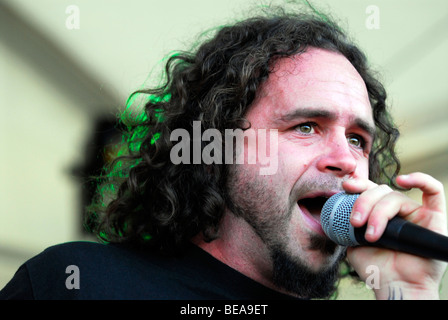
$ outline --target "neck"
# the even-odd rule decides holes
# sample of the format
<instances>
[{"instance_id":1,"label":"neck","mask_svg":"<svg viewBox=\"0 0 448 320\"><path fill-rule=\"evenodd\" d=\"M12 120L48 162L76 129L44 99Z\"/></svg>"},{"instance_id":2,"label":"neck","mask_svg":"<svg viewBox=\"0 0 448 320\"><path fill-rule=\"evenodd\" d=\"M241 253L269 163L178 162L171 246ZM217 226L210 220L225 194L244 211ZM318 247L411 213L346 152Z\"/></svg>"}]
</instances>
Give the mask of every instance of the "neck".
<instances>
[{"instance_id":1,"label":"neck","mask_svg":"<svg viewBox=\"0 0 448 320\"><path fill-rule=\"evenodd\" d=\"M201 235L196 236L193 240L194 243L217 259L250 278L274 290L280 291L272 282L272 261L268 249L253 229L243 218L237 217L230 212L226 212L220 224L219 235L218 239L208 242L204 241Z\"/></svg>"}]
</instances>

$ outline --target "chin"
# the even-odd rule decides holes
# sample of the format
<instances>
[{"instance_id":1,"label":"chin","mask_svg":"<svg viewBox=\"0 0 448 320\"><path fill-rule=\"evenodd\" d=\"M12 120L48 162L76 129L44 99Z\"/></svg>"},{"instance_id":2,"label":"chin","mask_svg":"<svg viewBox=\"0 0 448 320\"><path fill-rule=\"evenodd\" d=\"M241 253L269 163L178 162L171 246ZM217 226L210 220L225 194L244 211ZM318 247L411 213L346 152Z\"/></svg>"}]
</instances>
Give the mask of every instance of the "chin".
<instances>
[{"instance_id":1,"label":"chin","mask_svg":"<svg viewBox=\"0 0 448 320\"><path fill-rule=\"evenodd\" d=\"M339 263L339 262L345 255L345 247L340 246L335 243L325 236L318 235L314 235L310 237L310 241L307 250L306 250L310 267L316 271L320 269L324 269L331 268L335 264Z\"/></svg>"},{"instance_id":2,"label":"chin","mask_svg":"<svg viewBox=\"0 0 448 320\"><path fill-rule=\"evenodd\" d=\"M336 285L340 277L339 267L339 263L343 255L343 249L339 247L335 250L333 256L316 250L311 250L294 255L278 248L273 251L273 263L274 267L273 276L273 280L274 284L297 296L304 298L327 298L331 296L336 289Z\"/></svg>"}]
</instances>

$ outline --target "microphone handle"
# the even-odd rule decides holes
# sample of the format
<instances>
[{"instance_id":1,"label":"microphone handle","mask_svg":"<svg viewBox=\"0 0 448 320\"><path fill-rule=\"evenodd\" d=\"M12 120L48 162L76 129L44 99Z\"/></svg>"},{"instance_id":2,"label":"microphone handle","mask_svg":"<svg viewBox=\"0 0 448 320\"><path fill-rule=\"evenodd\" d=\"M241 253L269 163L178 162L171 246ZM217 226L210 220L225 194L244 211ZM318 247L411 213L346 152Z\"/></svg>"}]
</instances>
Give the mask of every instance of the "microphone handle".
<instances>
[{"instance_id":1,"label":"microphone handle","mask_svg":"<svg viewBox=\"0 0 448 320\"><path fill-rule=\"evenodd\" d=\"M398 217L395 217L388 222L386 229L381 238L375 242L369 242L364 238L366 227L354 228L354 234L356 239L360 245L385 248L407 253L427 258L448 262L448 238L442 235L417 225Z\"/></svg>"}]
</instances>

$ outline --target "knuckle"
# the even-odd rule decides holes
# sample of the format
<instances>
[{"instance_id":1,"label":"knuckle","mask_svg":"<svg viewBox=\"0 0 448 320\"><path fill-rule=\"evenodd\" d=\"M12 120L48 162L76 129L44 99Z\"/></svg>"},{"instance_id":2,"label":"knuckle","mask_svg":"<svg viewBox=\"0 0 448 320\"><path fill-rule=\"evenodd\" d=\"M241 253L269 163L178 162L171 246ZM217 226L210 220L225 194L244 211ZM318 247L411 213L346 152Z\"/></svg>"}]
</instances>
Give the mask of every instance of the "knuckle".
<instances>
[{"instance_id":1,"label":"knuckle","mask_svg":"<svg viewBox=\"0 0 448 320\"><path fill-rule=\"evenodd\" d=\"M379 186L378 184L378 187L381 191L386 192L393 192L392 188L388 185L384 184L380 184Z\"/></svg>"},{"instance_id":2,"label":"knuckle","mask_svg":"<svg viewBox=\"0 0 448 320\"><path fill-rule=\"evenodd\" d=\"M444 192L444 186L442 182L438 180L435 180L435 185L436 189L440 190L440 192Z\"/></svg>"}]
</instances>

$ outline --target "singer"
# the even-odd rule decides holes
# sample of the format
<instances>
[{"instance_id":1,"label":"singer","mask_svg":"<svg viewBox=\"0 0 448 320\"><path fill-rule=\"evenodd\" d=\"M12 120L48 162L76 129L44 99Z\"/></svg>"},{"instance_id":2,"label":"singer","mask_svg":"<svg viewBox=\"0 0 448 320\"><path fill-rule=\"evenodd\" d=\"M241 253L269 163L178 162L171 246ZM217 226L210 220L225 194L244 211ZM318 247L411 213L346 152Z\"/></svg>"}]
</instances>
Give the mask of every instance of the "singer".
<instances>
[{"instance_id":1,"label":"singer","mask_svg":"<svg viewBox=\"0 0 448 320\"><path fill-rule=\"evenodd\" d=\"M381 282L375 293L377 299L437 299L441 279L446 267L445 263L390 250L367 247L346 248L335 244L323 233L319 218L324 201L340 191L361 194L353 207L351 221L354 226L368 225L365 238L373 243L381 236L389 219L397 215L443 235L447 234L446 205L442 183L423 173L399 175L400 163L394 150L399 133L391 119L384 89L359 48L351 42L339 26L323 14L300 8L300 14L272 7L259 15L218 29L215 34L191 51L173 55L166 63L167 81L162 87L138 91L149 96L141 117L125 112L121 119L128 131L124 132L126 154L118 159L99 180L98 197L90 207L91 217L88 223L103 243L74 243L57 245L26 262L0 294L0 298L55 299L298 299L330 298L337 290L341 263L348 262L363 281L367 278L365 271L369 265L379 266ZM278 150L278 169L274 175L260 175L261 163L253 163L172 164L170 132L181 127L192 135L193 121L201 121L202 130L217 129L223 136L226 129L252 129L278 130L278 140L268 140L267 150ZM65 285L68 274L63 273L70 264L79 268L79 287L68 289ZM422 204L415 202L397 190L415 188L422 190ZM242 145L247 154L257 144Z\"/></svg>"}]
</instances>

